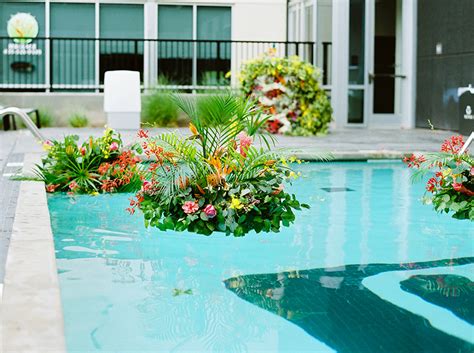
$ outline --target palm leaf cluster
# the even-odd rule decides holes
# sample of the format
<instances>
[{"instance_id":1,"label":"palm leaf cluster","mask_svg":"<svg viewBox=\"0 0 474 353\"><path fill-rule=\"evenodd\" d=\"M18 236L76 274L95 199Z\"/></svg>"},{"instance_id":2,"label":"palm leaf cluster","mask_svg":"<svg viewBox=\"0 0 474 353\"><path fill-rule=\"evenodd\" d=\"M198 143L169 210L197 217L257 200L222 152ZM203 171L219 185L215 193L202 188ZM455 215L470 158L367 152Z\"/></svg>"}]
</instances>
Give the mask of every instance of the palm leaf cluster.
<instances>
[{"instance_id":1,"label":"palm leaf cluster","mask_svg":"<svg viewBox=\"0 0 474 353\"><path fill-rule=\"evenodd\" d=\"M205 234L220 231L240 236L251 230L262 231L278 231L281 225L287 226L295 220L293 209L300 209L300 204L294 196L282 191L282 184L295 174L275 150L275 139L263 129L269 117L251 100L227 93L196 98L197 97L173 96L177 106L189 116L191 136L183 137L174 132L165 133L148 139L144 144L156 157L156 163L151 163L152 167L144 172L144 178L150 186L139 192L132 206L137 205L144 212L145 223L163 229L186 230Z\"/></svg>"}]
</instances>

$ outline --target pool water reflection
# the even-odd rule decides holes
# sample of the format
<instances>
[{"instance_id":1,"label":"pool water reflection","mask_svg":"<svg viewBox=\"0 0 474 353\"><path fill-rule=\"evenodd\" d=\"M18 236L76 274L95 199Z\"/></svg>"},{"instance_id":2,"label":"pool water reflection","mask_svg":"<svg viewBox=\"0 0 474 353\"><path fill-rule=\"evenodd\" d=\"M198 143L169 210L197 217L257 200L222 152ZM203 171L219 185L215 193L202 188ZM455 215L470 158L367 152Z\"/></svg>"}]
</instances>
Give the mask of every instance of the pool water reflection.
<instances>
[{"instance_id":1,"label":"pool water reflection","mask_svg":"<svg viewBox=\"0 0 474 353\"><path fill-rule=\"evenodd\" d=\"M400 163L329 163L304 165L300 168L304 176L291 187L302 202L309 203L313 208L298 213L296 224L277 234L250 234L242 238L225 237L221 234L205 236L145 229L139 213L129 216L125 211L130 195L79 196L74 199L58 195L48 197L56 249L68 349L75 352L117 351L124 352L417 352L469 352L473 351L472 300L474 226L468 221L456 221L445 215L438 215L418 201L423 192L423 184L411 185L409 171Z\"/></svg>"}]
</instances>

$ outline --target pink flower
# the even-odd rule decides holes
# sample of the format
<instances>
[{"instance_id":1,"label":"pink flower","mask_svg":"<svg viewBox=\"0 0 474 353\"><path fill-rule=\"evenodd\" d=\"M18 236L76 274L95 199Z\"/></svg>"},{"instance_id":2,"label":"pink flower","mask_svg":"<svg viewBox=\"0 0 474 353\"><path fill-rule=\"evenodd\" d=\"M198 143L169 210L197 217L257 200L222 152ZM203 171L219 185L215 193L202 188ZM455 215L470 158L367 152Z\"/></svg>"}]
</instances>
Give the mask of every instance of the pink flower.
<instances>
[{"instance_id":1,"label":"pink flower","mask_svg":"<svg viewBox=\"0 0 474 353\"><path fill-rule=\"evenodd\" d=\"M118 150L119 147L117 142L112 142L109 148L110 151L114 151Z\"/></svg>"},{"instance_id":2,"label":"pink flower","mask_svg":"<svg viewBox=\"0 0 474 353\"><path fill-rule=\"evenodd\" d=\"M183 205L182 207L183 211L187 214L191 214L196 212L197 210L198 212L199 207L198 203L194 201L186 201Z\"/></svg>"},{"instance_id":3,"label":"pink flower","mask_svg":"<svg viewBox=\"0 0 474 353\"><path fill-rule=\"evenodd\" d=\"M56 188L60 185L58 184L49 184L46 186L46 190L48 193L52 193L55 192Z\"/></svg>"},{"instance_id":4,"label":"pink flower","mask_svg":"<svg viewBox=\"0 0 474 353\"><path fill-rule=\"evenodd\" d=\"M458 192L462 190L463 186L462 183L453 183L452 185L455 191L459 191Z\"/></svg>"},{"instance_id":5,"label":"pink flower","mask_svg":"<svg viewBox=\"0 0 474 353\"><path fill-rule=\"evenodd\" d=\"M246 153L249 147L252 145L253 141L251 137L246 134L248 133L244 132L240 132L237 137L239 140L240 145L239 148L239 152L242 156L246 157Z\"/></svg>"},{"instance_id":6,"label":"pink flower","mask_svg":"<svg viewBox=\"0 0 474 353\"><path fill-rule=\"evenodd\" d=\"M73 180L73 181L69 183L69 188L71 191L75 191L78 187L79 189L79 186L76 181Z\"/></svg>"},{"instance_id":7,"label":"pink flower","mask_svg":"<svg viewBox=\"0 0 474 353\"><path fill-rule=\"evenodd\" d=\"M471 167L470 171L470 175L473 175L474 177L474 167Z\"/></svg>"},{"instance_id":8,"label":"pink flower","mask_svg":"<svg viewBox=\"0 0 474 353\"><path fill-rule=\"evenodd\" d=\"M209 204L203 210L205 213L209 218L214 218L216 216L217 212L213 205Z\"/></svg>"},{"instance_id":9,"label":"pink flower","mask_svg":"<svg viewBox=\"0 0 474 353\"><path fill-rule=\"evenodd\" d=\"M143 182L142 189L143 191L147 191L151 190L153 185L152 184L150 181L144 180Z\"/></svg>"},{"instance_id":10,"label":"pink flower","mask_svg":"<svg viewBox=\"0 0 474 353\"><path fill-rule=\"evenodd\" d=\"M81 155L83 155L83 157L86 153L86 148L85 147L81 147L80 150Z\"/></svg>"}]
</instances>

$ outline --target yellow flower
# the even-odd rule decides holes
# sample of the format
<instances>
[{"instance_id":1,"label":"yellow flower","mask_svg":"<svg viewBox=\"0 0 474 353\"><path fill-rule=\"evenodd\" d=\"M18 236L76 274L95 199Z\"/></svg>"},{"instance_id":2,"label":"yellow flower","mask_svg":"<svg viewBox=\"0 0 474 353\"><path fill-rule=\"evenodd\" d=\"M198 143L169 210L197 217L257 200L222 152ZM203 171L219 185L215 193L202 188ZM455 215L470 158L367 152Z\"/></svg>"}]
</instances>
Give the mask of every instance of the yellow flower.
<instances>
[{"instance_id":1,"label":"yellow flower","mask_svg":"<svg viewBox=\"0 0 474 353\"><path fill-rule=\"evenodd\" d=\"M450 175L452 170L450 168L446 168L446 169L442 171L443 177L445 177L449 175Z\"/></svg>"},{"instance_id":2,"label":"yellow flower","mask_svg":"<svg viewBox=\"0 0 474 353\"><path fill-rule=\"evenodd\" d=\"M243 208L244 207L240 200L239 199L232 196L232 198L230 208L238 210Z\"/></svg>"},{"instance_id":3,"label":"yellow flower","mask_svg":"<svg viewBox=\"0 0 474 353\"><path fill-rule=\"evenodd\" d=\"M276 48L269 48L268 51L268 55L271 56L275 55L277 51Z\"/></svg>"},{"instance_id":4,"label":"yellow flower","mask_svg":"<svg viewBox=\"0 0 474 353\"><path fill-rule=\"evenodd\" d=\"M66 152L66 154L70 155L74 153L74 147L70 145L68 145L65 150Z\"/></svg>"},{"instance_id":5,"label":"yellow flower","mask_svg":"<svg viewBox=\"0 0 474 353\"><path fill-rule=\"evenodd\" d=\"M293 171L290 172L288 177L291 178L296 179L301 176L301 172L296 173Z\"/></svg>"}]
</instances>

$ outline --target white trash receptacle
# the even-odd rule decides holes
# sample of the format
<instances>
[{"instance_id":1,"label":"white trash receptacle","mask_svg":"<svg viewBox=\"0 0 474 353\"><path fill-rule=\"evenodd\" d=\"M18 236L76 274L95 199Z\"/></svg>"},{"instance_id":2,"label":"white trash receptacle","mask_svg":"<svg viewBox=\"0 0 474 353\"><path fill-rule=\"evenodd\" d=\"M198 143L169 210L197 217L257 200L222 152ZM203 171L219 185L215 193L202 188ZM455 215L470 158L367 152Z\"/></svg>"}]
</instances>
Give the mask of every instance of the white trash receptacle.
<instances>
[{"instance_id":1,"label":"white trash receptacle","mask_svg":"<svg viewBox=\"0 0 474 353\"><path fill-rule=\"evenodd\" d=\"M140 89L140 73L135 71L117 70L119 71L109 71L105 72L104 81L104 111L107 116L107 126L114 129L140 129L140 123L141 102Z\"/></svg>"}]
</instances>

